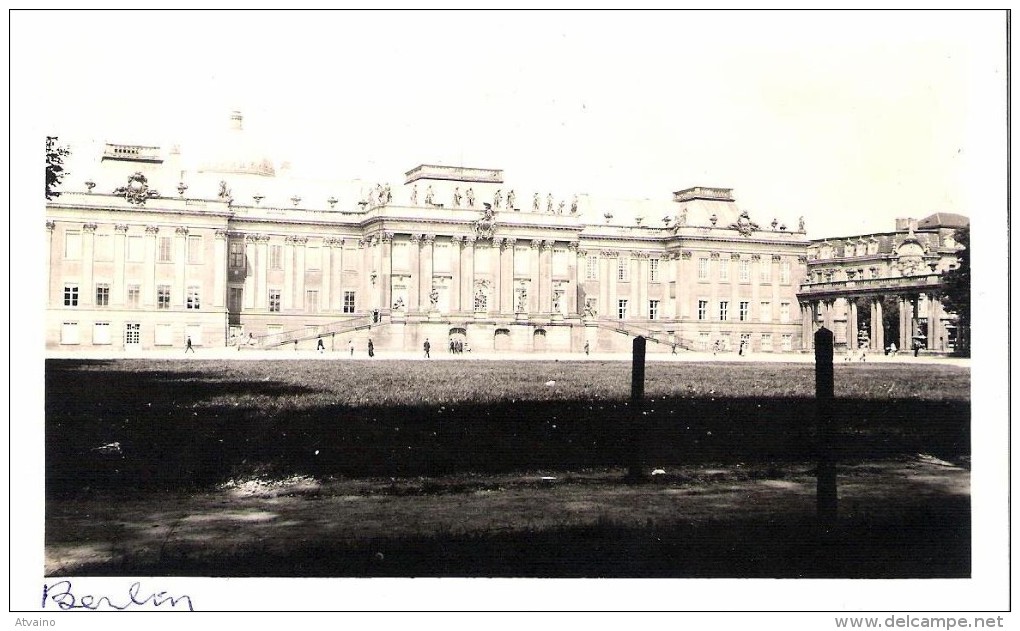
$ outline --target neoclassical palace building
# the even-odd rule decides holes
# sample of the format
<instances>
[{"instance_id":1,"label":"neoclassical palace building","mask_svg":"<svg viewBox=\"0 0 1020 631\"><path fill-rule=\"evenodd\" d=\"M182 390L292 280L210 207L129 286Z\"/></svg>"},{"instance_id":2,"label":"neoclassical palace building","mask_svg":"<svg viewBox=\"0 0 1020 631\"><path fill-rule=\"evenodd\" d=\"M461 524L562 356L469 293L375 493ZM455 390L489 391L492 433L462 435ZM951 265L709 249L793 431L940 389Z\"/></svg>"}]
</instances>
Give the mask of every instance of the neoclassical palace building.
<instances>
[{"instance_id":1,"label":"neoclassical palace building","mask_svg":"<svg viewBox=\"0 0 1020 631\"><path fill-rule=\"evenodd\" d=\"M631 336L644 335L657 342L649 349L668 352L673 348L787 352L808 349L814 325L835 322L833 304L858 304L845 299L861 268L875 278L908 273L905 261L936 262L935 272L952 264L951 247L940 230L912 230L903 245L890 235L857 238L849 251L844 241L808 241L802 219L792 228L776 219L761 224L738 207L730 189L693 186L652 201L600 200L589 196L536 191L504 179L503 170L422 164L406 172L399 185L306 180L251 149L236 111L214 154L189 163L177 148L111 143L72 151L89 166L76 168L46 209L47 277L46 346L52 349L145 349L193 346L311 349L323 338L328 349L364 348L370 338L376 350L419 350L427 338L436 349L457 341L476 351L602 352L629 350ZM843 316L844 339L856 337L854 318ZM919 307L935 323L943 316L928 301ZM914 289L927 293L928 272Z\"/></svg>"}]
</instances>

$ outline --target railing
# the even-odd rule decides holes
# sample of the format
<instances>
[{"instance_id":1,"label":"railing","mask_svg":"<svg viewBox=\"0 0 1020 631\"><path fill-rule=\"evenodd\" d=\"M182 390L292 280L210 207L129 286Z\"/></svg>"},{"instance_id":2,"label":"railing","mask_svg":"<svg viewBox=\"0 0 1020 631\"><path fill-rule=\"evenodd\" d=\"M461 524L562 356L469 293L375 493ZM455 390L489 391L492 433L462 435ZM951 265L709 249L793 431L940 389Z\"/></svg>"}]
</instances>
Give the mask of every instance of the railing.
<instances>
[{"instance_id":1,"label":"railing","mask_svg":"<svg viewBox=\"0 0 1020 631\"><path fill-rule=\"evenodd\" d=\"M263 349L278 347L298 342L336 334L348 333L357 330L370 328L374 325L382 324L381 320L377 322L373 315L363 315L312 327L306 327L289 331L258 336L253 336L254 344L248 344Z\"/></svg>"},{"instance_id":2,"label":"railing","mask_svg":"<svg viewBox=\"0 0 1020 631\"><path fill-rule=\"evenodd\" d=\"M641 336L652 342L668 346L672 346L675 342L678 347L688 351L693 349L693 341L684 339L678 336L671 337L669 333L623 320L606 317L600 317L595 320L597 327L612 330L630 336Z\"/></svg>"},{"instance_id":3,"label":"railing","mask_svg":"<svg viewBox=\"0 0 1020 631\"><path fill-rule=\"evenodd\" d=\"M911 289L937 287L941 282L941 276L937 274L929 274L921 276L914 276L872 279L861 279L838 281L831 281L801 284L800 294L812 294L852 292L863 292L875 290L900 289Z\"/></svg>"}]
</instances>

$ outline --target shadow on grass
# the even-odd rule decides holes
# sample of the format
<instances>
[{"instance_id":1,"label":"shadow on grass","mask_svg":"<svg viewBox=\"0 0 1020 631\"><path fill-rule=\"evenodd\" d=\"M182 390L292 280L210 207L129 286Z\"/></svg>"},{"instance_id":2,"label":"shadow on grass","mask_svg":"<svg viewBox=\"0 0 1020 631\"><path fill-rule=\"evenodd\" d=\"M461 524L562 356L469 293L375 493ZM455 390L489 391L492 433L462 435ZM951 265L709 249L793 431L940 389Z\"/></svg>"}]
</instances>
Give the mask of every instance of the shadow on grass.
<instances>
[{"instance_id":1,"label":"shadow on grass","mask_svg":"<svg viewBox=\"0 0 1020 631\"><path fill-rule=\"evenodd\" d=\"M629 527L607 523L533 531L427 536L397 539L329 540L276 552L265 546L247 545L226 553L210 554L200 548L178 548L158 560L137 561L129 557L118 562L77 567L73 575L106 576L135 575L237 577L541 577L580 578L966 578L970 576L970 508L968 497L945 496L921 509L906 513L893 510L866 523L844 520L833 533L822 533L810 516L786 514L767 519L727 518L665 526Z\"/></svg>"},{"instance_id":2,"label":"shadow on grass","mask_svg":"<svg viewBox=\"0 0 1020 631\"><path fill-rule=\"evenodd\" d=\"M406 406L286 405L288 399L313 392L312 388L276 381L178 370L104 371L101 361L49 361L46 373L46 480L48 497L71 497L83 490L119 493L204 489L231 479L256 476L281 478L301 474L319 478L432 476L460 472L496 473L509 471L617 466L628 462L630 407L625 399L527 401ZM644 462L653 467L676 464L811 461L814 456L814 399L797 397L717 397L680 395L647 400L641 420L640 444ZM970 454L970 403L964 400L929 401L904 399L839 399L837 407L838 460L859 461L925 453L950 461ZM269 410L228 402L255 395L285 401Z\"/></svg>"}]
</instances>

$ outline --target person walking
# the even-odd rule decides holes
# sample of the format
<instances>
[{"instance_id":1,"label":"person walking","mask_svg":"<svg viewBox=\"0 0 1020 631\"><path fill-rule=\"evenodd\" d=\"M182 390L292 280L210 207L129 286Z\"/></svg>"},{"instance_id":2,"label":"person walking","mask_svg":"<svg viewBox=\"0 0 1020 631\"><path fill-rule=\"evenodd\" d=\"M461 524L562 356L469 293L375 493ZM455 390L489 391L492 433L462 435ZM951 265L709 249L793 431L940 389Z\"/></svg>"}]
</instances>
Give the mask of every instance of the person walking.
<instances>
[{"instance_id":1,"label":"person walking","mask_svg":"<svg viewBox=\"0 0 1020 631\"><path fill-rule=\"evenodd\" d=\"M374 357L374 345L371 339L369 339L367 344L368 354L369 358Z\"/></svg>"},{"instance_id":2,"label":"person walking","mask_svg":"<svg viewBox=\"0 0 1020 631\"><path fill-rule=\"evenodd\" d=\"M676 355L677 353L677 343L674 341L672 344L672 350L671 354Z\"/></svg>"},{"instance_id":3,"label":"person walking","mask_svg":"<svg viewBox=\"0 0 1020 631\"><path fill-rule=\"evenodd\" d=\"M590 353L590 344L587 340L584 346L584 351L587 357Z\"/></svg>"},{"instance_id":4,"label":"person walking","mask_svg":"<svg viewBox=\"0 0 1020 631\"><path fill-rule=\"evenodd\" d=\"M349 340L349 348L350 356L353 357L354 355L355 348L353 342L353 340Z\"/></svg>"},{"instance_id":5,"label":"person walking","mask_svg":"<svg viewBox=\"0 0 1020 631\"><path fill-rule=\"evenodd\" d=\"M317 343L317 350L321 355L324 351L324 343L321 337L319 337Z\"/></svg>"},{"instance_id":6,"label":"person walking","mask_svg":"<svg viewBox=\"0 0 1020 631\"><path fill-rule=\"evenodd\" d=\"M425 353L425 358L430 358L430 350L431 346L429 341L427 337L423 345L424 355Z\"/></svg>"},{"instance_id":7,"label":"person walking","mask_svg":"<svg viewBox=\"0 0 1020 631\"><path fill-rule=\"evenodd\" d=\"M190 350L193 354L195 352L193 347L192 340L190 336L187 336L185 353L189 352Z\"/></svg>"}]
</instances>

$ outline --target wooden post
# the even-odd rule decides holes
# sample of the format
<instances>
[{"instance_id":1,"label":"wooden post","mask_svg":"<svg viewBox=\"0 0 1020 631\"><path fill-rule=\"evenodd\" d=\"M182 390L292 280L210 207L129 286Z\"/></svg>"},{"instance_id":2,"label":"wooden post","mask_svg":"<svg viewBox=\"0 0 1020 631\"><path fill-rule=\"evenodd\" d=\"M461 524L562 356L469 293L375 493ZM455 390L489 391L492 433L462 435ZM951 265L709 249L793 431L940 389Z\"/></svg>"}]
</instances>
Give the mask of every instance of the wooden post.
<instances>
[{"instance_id":1,"label":"wooden post","mask_svg":"<svg viewBox=\"0 0 1020 631\"><path fill-rule=\"evenodd\" d=\"M838 503L832 426L833 418L834 386L833 345L833 333L823 326L814 335L815 354L816 400L816 420L818 448L817 487L817 514L821 525L827 529L834 527L836 522Z\"/></svg>"},{"instance_id":2,"label":"wooden post","mask_svg":"<svg viewBox=\"0 0 1020 631\"><path fill-rule=\"evenodd\" d=\"M643 427L643 412L646 339L642 335L633 339L633 353L630 428L629 436L630 448L627 479L631 481L640 481L643 477L641 461L641 434Z\"/></svg>"}]
</instances>

